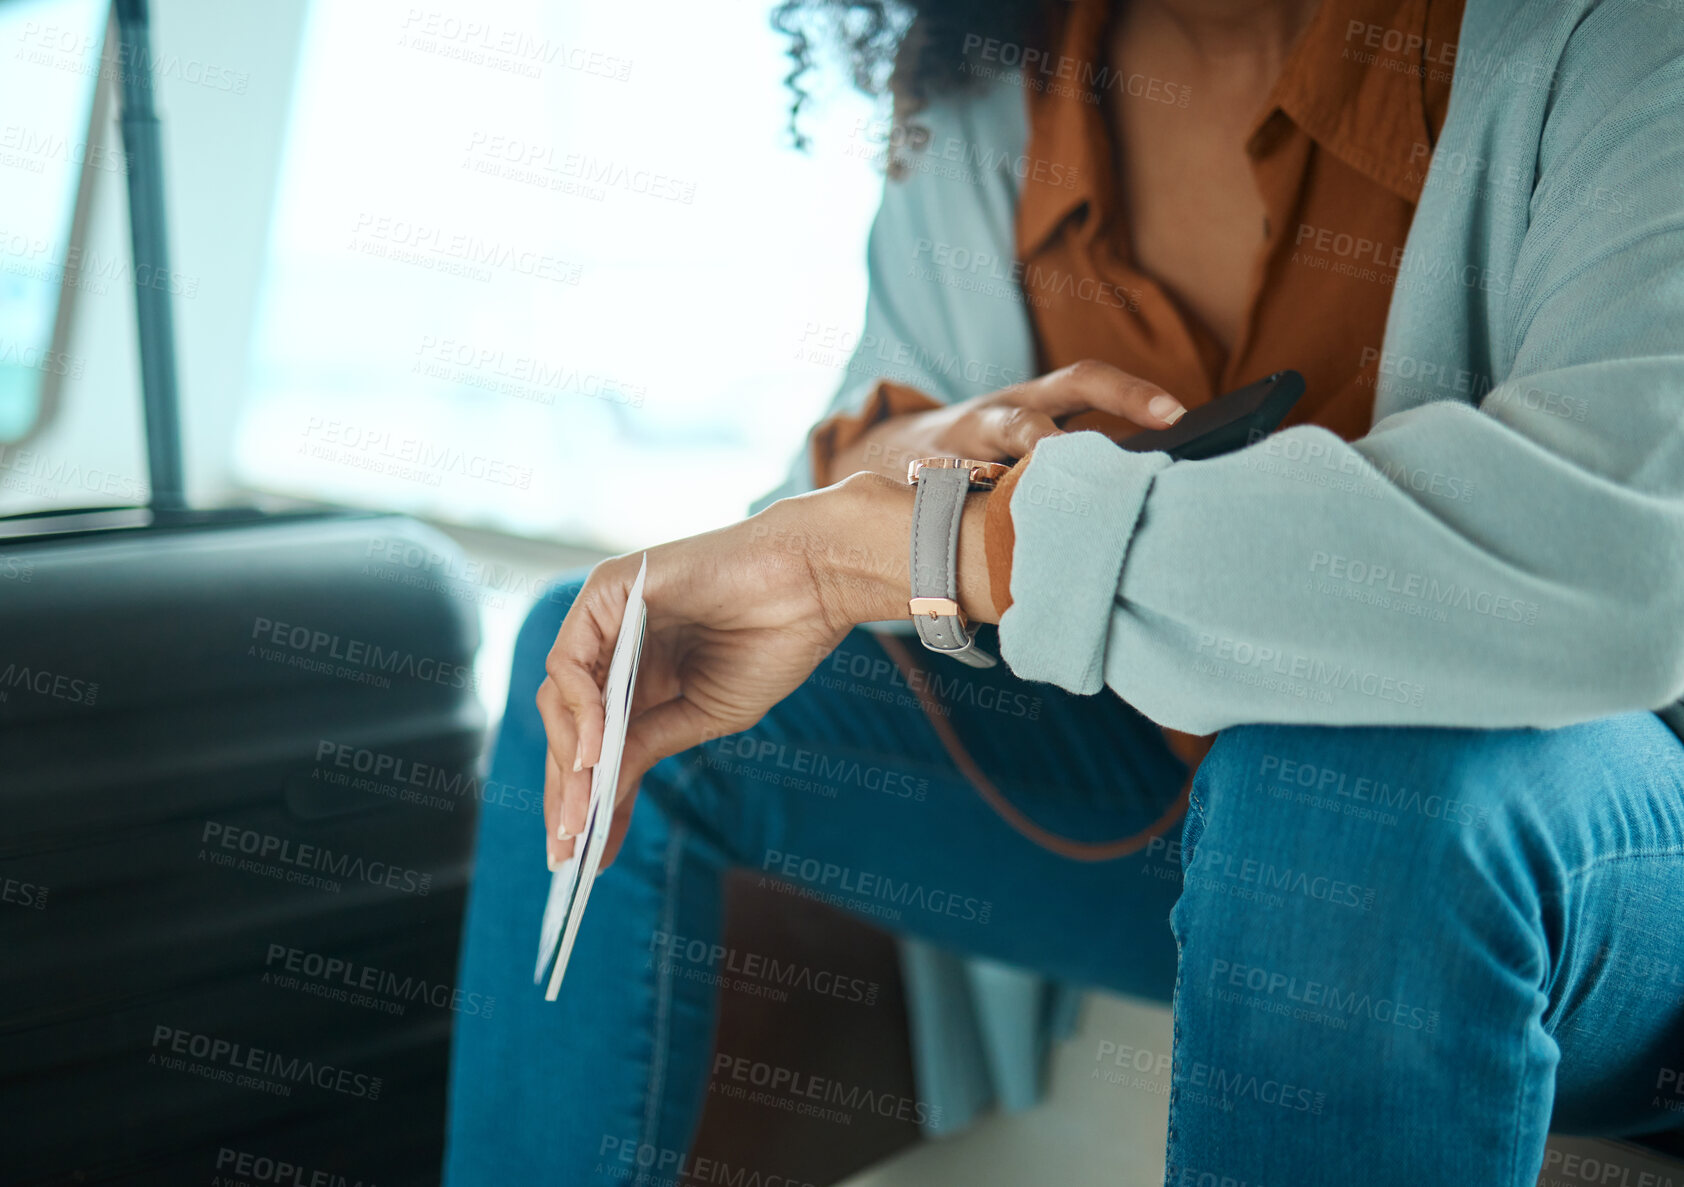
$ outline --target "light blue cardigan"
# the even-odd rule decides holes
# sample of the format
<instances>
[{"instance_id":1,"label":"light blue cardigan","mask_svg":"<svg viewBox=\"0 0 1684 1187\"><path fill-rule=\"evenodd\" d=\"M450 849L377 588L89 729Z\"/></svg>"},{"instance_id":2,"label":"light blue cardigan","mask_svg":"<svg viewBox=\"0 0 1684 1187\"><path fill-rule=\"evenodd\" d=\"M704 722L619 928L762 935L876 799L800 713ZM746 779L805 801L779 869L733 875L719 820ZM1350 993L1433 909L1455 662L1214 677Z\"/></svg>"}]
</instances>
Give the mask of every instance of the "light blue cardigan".
<instances>
[{"instance_id":1,"label":"light blue cardigan","mask_svg":"<svg viewBox=\"0 0 1684 1187\"><path fill-rule=\"evenodd\" d=\"M1092 432L1047 440L1034 452L1013 495L1013 603L999 624L1003 656L1016 674L1087 694L1110 688L1159 724L1202 735L1242 722L1549 727L1668 704L1684 693L1684 0L1467 0L1449 108L1406 245L1387 322L1371 432L1349 445L1322 428L1299 426L1217 460L1172 464L1166 455L1126 453ZM1025 306L978 282L977 255L1011 263L1018 184L1011 168L1028 140L1022 90L1006 86L928 108L929 147L904 180L889 182L869 243L870 293L862 341L831 410L857 408L878 378L898 379L945 401L964 400L1032 372L1035 355ZM951 1062L977 1056L921 1050L920 1071L933 1086ZM1010 1098L1032 1094L1033 1065L994 1078ZM779 496L812 486L805 450ZM926 995L914 1001L914 1020L947 1016L945 1004ZM933 154L964 145L969 179ZM971 1083L944 1116L988 1095Z\"/></svg>"}]
</instances>

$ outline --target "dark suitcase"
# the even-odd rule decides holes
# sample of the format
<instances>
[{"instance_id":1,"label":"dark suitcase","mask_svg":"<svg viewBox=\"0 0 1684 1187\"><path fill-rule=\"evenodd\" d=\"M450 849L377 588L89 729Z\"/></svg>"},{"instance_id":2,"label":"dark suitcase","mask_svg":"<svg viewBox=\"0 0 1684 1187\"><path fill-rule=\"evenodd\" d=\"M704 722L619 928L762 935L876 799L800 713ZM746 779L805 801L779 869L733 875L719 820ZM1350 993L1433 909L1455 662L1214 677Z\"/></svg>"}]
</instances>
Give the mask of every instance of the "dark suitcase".
<instances>
[{"instance_id":1,"label":"dark suitcase","mask_svg":"<svg viewBox=\"0 0 1684 1187\"><path fill-rule=\"evenodd\" d=\"M305 515L76 532L73 517L0 524L13 578L0 611L0 915L0 1104L8 1130L0 1155L6 1181L208 1182L246 1153L382 1184L437 1177L448 1027L496 1009L453 976L479 782L473 776L483 725L473 686L474 620L465 602L431 580L406 580L449 563L451 548L433 531L395 516Z\"/></svg>"},{"instance_id":2,"label":"dark suitcase","mask_svg":"<svg viewBox=\"0 0 1684 1187\"><path fill-rule=\"evenodd\" d=\"M478 623L458 551L436 531L402 517L349 512L187 511L182 504L167 293L138 290L153 506L0 520L0 1118L0 1183L436 1183L440 1161L449 1029L493 1014L497 1004L455 981L459 926L481 785L475 775L484 723L473 680ZM137 274L165 268L156 140L147 96L124 96ZM128 61L145 52L144 5L118 3ZM125 71L127 90L144 89L147 71Z\"/></svg>"}]
</instances>

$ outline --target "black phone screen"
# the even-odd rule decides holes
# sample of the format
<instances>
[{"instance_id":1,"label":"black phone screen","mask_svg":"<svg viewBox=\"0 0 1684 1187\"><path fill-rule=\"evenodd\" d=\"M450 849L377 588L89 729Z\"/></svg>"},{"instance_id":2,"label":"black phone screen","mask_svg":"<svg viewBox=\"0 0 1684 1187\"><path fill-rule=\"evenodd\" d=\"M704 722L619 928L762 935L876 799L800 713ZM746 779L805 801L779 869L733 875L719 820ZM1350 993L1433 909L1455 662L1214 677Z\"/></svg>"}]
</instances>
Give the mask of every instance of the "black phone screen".
<instances>
[{"instance_id":1,"label":"black phone screen","mask_svg":"<svg viewBox=\"0 0 1684 1187\"><path fill-rule=\"evenodd\" d=\"M1118 443L1123 449L1137 452L1164 451L1178 460L1195 460L1217 456L1237 449L1276 429L1305 391L1303 377L1295 371L1285 369L1189 410L1177 424L1163 429L1142 431Z\"/></svg>"}]
</instances>

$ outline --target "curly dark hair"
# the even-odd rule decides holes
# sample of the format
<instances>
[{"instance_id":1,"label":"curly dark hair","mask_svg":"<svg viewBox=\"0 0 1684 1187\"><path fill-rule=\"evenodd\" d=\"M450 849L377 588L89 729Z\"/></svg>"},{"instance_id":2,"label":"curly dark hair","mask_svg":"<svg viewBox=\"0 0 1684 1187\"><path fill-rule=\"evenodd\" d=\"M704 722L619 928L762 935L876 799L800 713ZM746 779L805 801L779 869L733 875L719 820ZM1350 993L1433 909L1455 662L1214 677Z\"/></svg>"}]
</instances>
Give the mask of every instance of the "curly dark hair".
<instances>
[{"instance_id":1,"label":"curly dark hair","mask_svg":"<svg viewBox=\"0 0 1684 1187\"><path fill-rule=\"evenodd\" d=\"M791 92L790 133L797 148L806 149L807 141L798 124L807 97L800 80L813 66L811 52L815 44L830 41L845 53L855 87L874 97L892 93L897 124L917 113L932 97L975 86L977 75L967 70L967 53L988 39L1024 45L1045 46L1056 0L781 0L770 15L773 28L790 39L788 53L793 67L785 80Z\"/></svg>"}]
</instances>

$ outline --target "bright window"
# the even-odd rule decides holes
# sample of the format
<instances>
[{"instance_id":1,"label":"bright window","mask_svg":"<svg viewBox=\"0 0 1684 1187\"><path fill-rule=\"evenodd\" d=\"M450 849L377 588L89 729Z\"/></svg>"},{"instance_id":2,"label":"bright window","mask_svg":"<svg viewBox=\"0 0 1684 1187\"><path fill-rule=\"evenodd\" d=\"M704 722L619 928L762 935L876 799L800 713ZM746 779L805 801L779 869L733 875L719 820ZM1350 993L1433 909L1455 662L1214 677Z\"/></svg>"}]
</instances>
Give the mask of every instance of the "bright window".
<instances>
[{"instance_id":1,"label":"bright window","mask_svg":"<svg viewBox=\"0 0 1684 1187\"><path fill-rule=\"evenodd\" d=\"M43 382L81 370L81 361L54 349L53 332L62 294L77 181L85 164L97 170L122 171L121 157L97 148L91 154L86 138L107 8L100 0L29 0L0 6L0 51L7 63L0 71L0 226L0 446L23 437L37 426Z\"/></svg>"},{"instance_id":2,"label":"bright window","mask_svg":"<svg viewBox=\"0 0 1684 1187\"><path fill-rule=\"evenodd\" d=\"M787 147L784 41L768 27L769 1L554 5L532 0L478 0L447 9L407 3L314 4L284 160L250 399L236 455L242 479L259 487L621 549L738 519L748 502L778 483L803 433L838 382L842 357L811 344L853 337L864 306L864 237L883 182L869 159L871 104L845 90L839 70L812 77L811 155Z\"/></svg>"}]
</instances>

